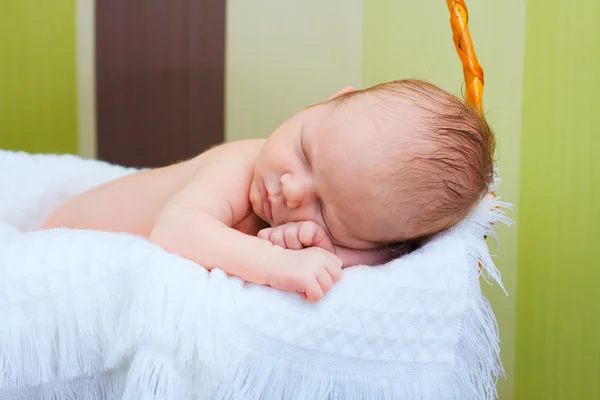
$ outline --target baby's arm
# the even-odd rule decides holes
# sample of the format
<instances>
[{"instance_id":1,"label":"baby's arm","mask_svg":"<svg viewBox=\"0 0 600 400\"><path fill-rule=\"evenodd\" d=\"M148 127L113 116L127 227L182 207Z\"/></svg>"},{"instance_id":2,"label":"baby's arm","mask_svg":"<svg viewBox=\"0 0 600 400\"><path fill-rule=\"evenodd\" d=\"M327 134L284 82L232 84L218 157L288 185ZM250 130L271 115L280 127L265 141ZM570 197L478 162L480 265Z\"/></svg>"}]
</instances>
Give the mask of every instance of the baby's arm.
<instances>
[{"instance_id":1,"label":"baby's arm","mask_svg":"<svg viewBox=\"0 0 600 400\"><path fill-rule=\"evenodd\" d=\"M343 268L359 265L363 265L374 266L383 264L394 258L389 249L362 250L352 249L333 245L330 240L325 231L321 226L312 221L302 221L300 222L291 222L275 227L267 228L262 230L258 233L258 237L262 238L282 247L288 249L300 249L308 247L319 247L335 254L343 260Z\"/></svg>"},{"instance_id":2,"label":"baby's arm","mask_svg":"<svg viewBox=\"0 0 600 400\"><path fill-rule=\"evenodd\" d=\"M209 270L217 267L248 282L271 286L280 290L304 292L312 302L320 299L341 276L341 259L319 247L297 251L287 250L259 238L239 232L233 228L252 212L248 198L248 193L254 162L256 143L236 142L214 148L196 158L164 168L144 171L107 183L73 198L54 211L42 225L41 229L64 227L129 233L145 237L169 251L195 261Z\"/></svg>"},{"instance_id":3,"label":"baby's arm","mask_svg":"<svg viewBox=\"0 0 600 400\"><path fill-rule=\"evenodd\" d=\"M312 301L319 300L341 276L341 260L333 254L319 248L306 249L298 251L284 249L266 240L240 232L232 228L252 212L248 199L249 183L251 179L253 160L248 160L248 154L233 148L217 157L197 171L185 187L175 195L159 215L149 239L168 251L194 261L208 269L218 268L245 281L274 287L281 290L303 292Z\"/></svg>"}]
</instances>

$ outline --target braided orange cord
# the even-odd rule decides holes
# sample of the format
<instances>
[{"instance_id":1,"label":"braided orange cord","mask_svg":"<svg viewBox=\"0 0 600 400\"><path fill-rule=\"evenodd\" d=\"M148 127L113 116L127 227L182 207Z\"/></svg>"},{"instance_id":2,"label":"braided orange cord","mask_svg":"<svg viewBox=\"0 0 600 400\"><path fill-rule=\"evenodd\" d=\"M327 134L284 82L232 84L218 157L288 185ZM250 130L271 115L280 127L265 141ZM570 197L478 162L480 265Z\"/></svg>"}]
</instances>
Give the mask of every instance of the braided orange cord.
<instances>
[{"instance_id":1,"label":"braided orange cord","mask_svg":"<svg viewBox=\"0 0 600 400\"><path fill-rule=\"evenodd\" d=\"M466 92L467 102L481 112L482 110L482 100L484 81L484 75L482 67L478 63L468 26L468 11L464 0L446 0L448 8L450 12L450 22L453 34L453 40L458 54L462 62L464 77L466 85Z\"/></svg>"},{"instance_id":2,"label":"braided orange cord","mask_svg":"<svg viewBox=\"0 0 600 400\"><path fill-rule=\"evenodd\" d=\"M484 82L484 75L482 67L479 65L474 48L468 26L468 11L464 0L446 0L448 8L450 12L450 22L453 34L453 40L458 54L462 63L464 78L466 86L466 99L468 103L482 113L482 101ZM478 261L479 272L482 272L484 266ZM488 196L494 198L495 194L492 192Z\"/></svg>"},{"instance_id":3,"label":"braided orange cord","mask_svg":"<svg viewBox=\"0 0 600 400\"><path fill-rule=\"evenodd\" d=\"M484 82L484 75L483 70L478 61L476 55L468 26L468 11L464 0L446 0L451 15L450 20L453 34L453 38L457 52L461 60L463 66L463 70L466 87L467 102L477 109L478 111L482 112L482 101ZM495 197L495 195L492 191L491 195Z\"/></svg>"}]
</instances>

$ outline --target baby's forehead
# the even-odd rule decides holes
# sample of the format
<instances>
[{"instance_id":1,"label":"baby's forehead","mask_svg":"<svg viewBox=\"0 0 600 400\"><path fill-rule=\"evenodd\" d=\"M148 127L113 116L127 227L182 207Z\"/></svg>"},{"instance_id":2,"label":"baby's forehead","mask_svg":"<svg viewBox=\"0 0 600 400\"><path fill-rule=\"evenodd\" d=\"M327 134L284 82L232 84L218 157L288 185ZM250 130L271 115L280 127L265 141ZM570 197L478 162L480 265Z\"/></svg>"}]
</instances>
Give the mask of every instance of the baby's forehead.
<instances>
[{"instance_id":1,"label":"baby's forehead","mask_svg":"<svg viewBox=\"0 0 600 400\"><path fill-rule=\"evenodd\" d=\"M343 192L349 187L351 192L358 192L355 187L385 187L390 184L389 180L413 157L415 151L420 145L418 140L414 140L414 132L410 132L408 126L411 121L401 121L397 123L389 123L385 121L380 121L365 109L348 117L344 116L338 118L333 125L328 125L320 132L316 132L315 137L316 156L315 172L324 176L328 182L328 186L335 187L338 192ZM407 128L403 127L406 122Z\"/></svg>"}]
</instances>

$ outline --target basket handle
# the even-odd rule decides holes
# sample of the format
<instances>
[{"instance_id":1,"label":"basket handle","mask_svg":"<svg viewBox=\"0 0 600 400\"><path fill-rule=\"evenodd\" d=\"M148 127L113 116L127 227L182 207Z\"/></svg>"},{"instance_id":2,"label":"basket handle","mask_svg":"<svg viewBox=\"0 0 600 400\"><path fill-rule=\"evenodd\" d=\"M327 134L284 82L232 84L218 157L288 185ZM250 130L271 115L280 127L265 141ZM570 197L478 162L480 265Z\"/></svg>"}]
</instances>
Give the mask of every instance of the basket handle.
<instances>
[{"instance_id":1,"label":"basket handle","mask_svg":"<svg viewBox=\"0 0 600 400\"><path fill-rule=\"evenodd\" d=\"M466 85L466 99L468 103L480 112L482 112L482 100L484 81L484 75L482 67L479 65L472 41L468 25L468 11L464 0L446 0L450 15L450 22L453 34L453 39L455 47L462 64L465 83Z\"/></svg>"}]
</instances>

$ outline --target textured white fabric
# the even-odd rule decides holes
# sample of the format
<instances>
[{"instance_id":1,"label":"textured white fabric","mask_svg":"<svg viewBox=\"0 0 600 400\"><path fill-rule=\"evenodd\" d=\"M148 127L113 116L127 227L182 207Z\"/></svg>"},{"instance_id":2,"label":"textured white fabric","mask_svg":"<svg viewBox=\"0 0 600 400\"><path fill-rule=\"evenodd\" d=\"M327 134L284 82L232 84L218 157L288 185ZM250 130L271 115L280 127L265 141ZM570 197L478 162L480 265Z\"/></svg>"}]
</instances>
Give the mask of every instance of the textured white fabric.
<instances>
[{"instance_id":1,"label":"textured white fabric","mask_svg":"<svg viewBox=\"0 0 600 400\"><path fill-rule=\"evenodd\" d=\"M491 233L490 222L505 220L500 210L490 211L500 203L486 199L472 216L452 230L438 236L416 252L381 267L354 267L346 270L342 279L321 303L307 304L298 295L246 284L215 269L211 273L189 261L166 252L142 238L124 234L69 230L33 231L37 225L58 203L92 186L135 171L71 156L33 155L0 151L0 171L11 171L0 176L0 399L147 399L478 399L494 399L496 378L502 374L495 318L480 290L479 261L494 280L499 278L482 235Z\"/></svg>"}]
</instances>

